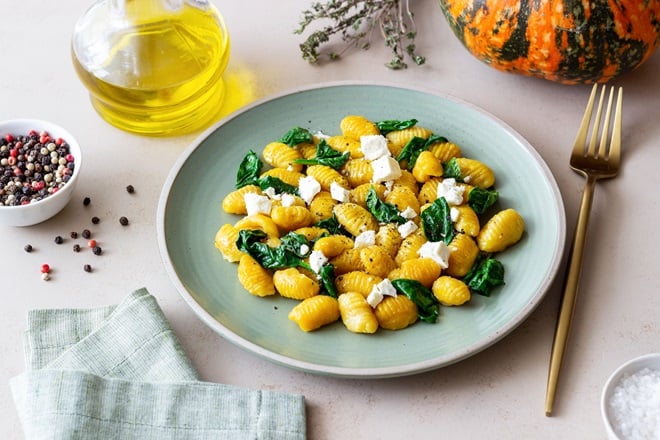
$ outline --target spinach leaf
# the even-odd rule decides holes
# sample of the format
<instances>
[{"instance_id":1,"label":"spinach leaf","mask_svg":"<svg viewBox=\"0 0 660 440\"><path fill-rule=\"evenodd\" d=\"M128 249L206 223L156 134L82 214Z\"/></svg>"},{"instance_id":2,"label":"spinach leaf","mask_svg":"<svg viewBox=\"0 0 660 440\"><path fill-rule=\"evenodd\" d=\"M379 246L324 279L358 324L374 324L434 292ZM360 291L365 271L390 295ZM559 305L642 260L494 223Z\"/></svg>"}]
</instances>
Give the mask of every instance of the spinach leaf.
<instances>
[{"instance_id":1,"label":"spinach leaf","mask_svg":"<svg viewBox=\"0 0 660 440\"><path fill-rule=\"evenodd\" d=\"M238 238L236 242L238 249L249 254L265 269L275 270L290 267L298 267L302 261L296 253L291 251L290 247L284 246L272 247L261 241L268 236L263 231L257 230L240 230Z\"/></svg>"},{"instance_id":2,"label":"spinach leaf","mask_svg":"<svg viewBox=\"0 0 660 440\"><path fill-rule=\"evenodd\" d=\"M501 262L490 256L481 253L480 256L463 280L468 286L474 292L484 296L489 296L494 288L504 284L504 267Z\"/></svg>"},{"instance_id":3,"label":"spinach leaf","mask_svg":"<svg viewBox=\"0 0 660 440\"><path fill-rule=\"evenodd\" d=\"M439 143L445 143L449 141L446 137L439 135L433 134L427 139L426 144L427 148L434 144Z\"/></svg>"},{"instance_id":4,"label":"spinach leaf","mask_svg":"<svg viewBox=\"0 0 660 440\"><path fill-rule=\"evenodd\" d=\"M443 165L443 178L454 178L458 182L463 182L463 178L460 167L457 163L456 158L452 158Z\"/></svg>"},{"instance_id":5,"label":"spinach leaf","mask_svg":"<svg viewBox=\"0 0 660 440\"><path fill-rule=\"evenodd\" d=\"M429 323L435 323L439 315L439 303L433 294L431 290L425 287L418 280L404 279L398 279L391 281L397 291L407 296L411 301L417 305L419 319Z\"/></svg>"},{"instance_id":6,"label":"spinach leaf","mask_svg":"<svg viewBox=\"0 0 660 440\"><path fill-rule=\"evenodd\" d=\"M498 200L499 195L497 191L493 189L484 189L476 187L470 191L468 199L468 204L477 214L481 215Z\"/></svg>"},{"instance_id":7,"label":"spinach leaf","mask_svg":"<svg viewBox=\"0 0 660 440\"><path fill-rule=\"evenodd\" d=\"M347 236L353 238L352 234L345 230L338 221L334 213L332 216L326 219L319 221L313 225L322 228L327 229L330 234L333 235L339 234Z\"/></svg>"},{"instance_id":8,"label":"spinach leaf","mask_svg":"<svg viewBox=\"0 0 660 440\"><path fill-rule=\"evenodd\" d=\"M412 126L416 125L418 121L414 119L399 121L401 120L387 120L376 122L376 125L380 131L382 135L386 135L388 133L392 131L401 130L412 127Z\"/></svg>"},{"instance_id":9,"label":"spinach leaf","mask_svg":"<svg viewBox=\"0 0 660 440\"><path fill-rule=\"evenodd\" d=\"M238 169L235 187L238 189L251 184L256 184L263 164L256 153L254 151L250 150L243 159Z\"/></svg>"},{"instance_id":10,"label":"spinach leaf","mask_svg":"<svg viewBox=\"0 0 660 440\"><path fill-rule=\"evenodd\" d=\"M263 231L257 230L240 230L238 238L236 242L238 249L249 254L263 267L270 270L276 270L291 267L301 267L310 271L313 271L311 267L304 259L305 255L301 252L301 248L302 244L306 244L309 248L313 247L303 235L294 233L290 233L282 237L280 246L272 247L261 241L268 236ZM334 267L329 264L325 264L321 269L318 275L323 288L322 293L335 297L337 297L337 292L334 281Z\"/></svg>"},{"instance_id":11,"label":"spinach leaf","mask_svg":"<svg viewBox=\"0 0 660 440\"><path fill-rule=\"evenodd\" d=\"M326 141L322 139L317 145L315 157L310 159L298 159L293 162L306 165L324 165L329 166L334 169L340 169L346 162L349 158L350 154L348 151L343 153L333 149L328 145Z\"/></svg>"},{"instance_id":12,"label":"spinach leaf","mask_svg":"<svg viewBox=\"0 0 660 440\"><path fill-rule=\"evenodd\" d=\"M397 161L401 163L405 163L405 165L408 170L412 170L420 153L427 149L426 144L426 139L418 137L414 137L410 139L403 149L396 158Z\"/></svg>"},{"instance_id":13,"label":"spinach leaf","mask_svg":"<svg viewBox=\"0 0 660 440\"><path fill-rule=\"evenodd\" d=\"M292 147L297 145L301 143L313 143L313 136L309 130L299 127L294 127L287 132L279 141L288 145Z\"/></svg>"},{"instance_id":14,"label":"spinach leaf","mask_svg":"<svg viewBox=\"0 0 660 440\"><path fill-rule=\"evenodd\" d=\"M255 182L262 190L264 190L269 187L271 187L275 189L276 194L286 193L295 195L299 195L298 188L287 183L276 177L272 176L264 176L260 178Z\"/></svg>"},{"instance_id":15,"label":"spinach leaf","mask_svg":"<svg viewBox=\"0 0 660 440\"><path fill-rule=\"evenodd\" d=\"M449 205L444 197L440 197L421 213L421 221L424 233L427 239L432 242L443 241L447 244L451 242L455 234L453 223L451 218Z\"/></svg>"},{"instance_id":16,"label":"spinach leaf","mask_svg":"<svg viewBox=\"0 0 660 440\"><path fill-rule=\"evenodd\" d=\"M373 186L369 190L366 197L366 205L369 211L376 219L380 223L390 223L394 222L400 224L404 224L407 220L401 216L398 210L394 205L381 200L379 198Z\"/></svg>"}]
</instances>

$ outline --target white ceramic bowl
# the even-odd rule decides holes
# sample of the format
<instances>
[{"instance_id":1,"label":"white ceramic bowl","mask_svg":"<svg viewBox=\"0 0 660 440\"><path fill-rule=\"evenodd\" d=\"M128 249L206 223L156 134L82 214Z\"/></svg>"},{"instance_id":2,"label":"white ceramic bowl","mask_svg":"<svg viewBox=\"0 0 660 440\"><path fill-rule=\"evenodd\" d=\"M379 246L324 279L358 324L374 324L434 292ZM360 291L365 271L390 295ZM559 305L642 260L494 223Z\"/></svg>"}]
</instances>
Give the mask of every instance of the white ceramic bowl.
<instances>
[{"instance_id":1,"label":"white ceramic bowl","mask_svg":"<svg viewBox=\"0 0 660 440\"><path fill-rule=\"evenodd\" d=\"M70 179L57 192L46 197L39 201L24 205L14 206L0 206L0 226L28 226L40 223L52 217L63 209L70 200L79 177L83 162L82 154L80 146L74 137L64 128L51 122L34 119L16 119L12 120L0 121L0 137L4 138L6 134L19 135L26 135L31 129L39 132L46 131L53 139L62 138L67 142L75 159L75 167Z\"/></svg>"},{"instance_id":2,"label":"white ceramic bowl","mask_svg":"<svg viewBox=\"0 0 660 440\"><path fill-rule=\"evenodd\" d=\"M646 368L650 370L655 370L656 373L660 373L660 353L654 353L641 356L633 359L625 363L615 370L608 379L603 389L601 397L601 413L607 434L609 440L624 440L628 438L622 435L619 429L618 424L611 408L610 403L615 390L621 383L624 377L637 373ZM658 388L655 386L656 394L653 399L657 406L657 397ZM652 410L658 415L658 409L657 407ZM660 422L655 426L660 429ZM636 403L640 404L641 400L637 400ZM658 438L653 436L647 438ZM627 422L634 422L630 420Z\"/></svg>"}]
</instances>

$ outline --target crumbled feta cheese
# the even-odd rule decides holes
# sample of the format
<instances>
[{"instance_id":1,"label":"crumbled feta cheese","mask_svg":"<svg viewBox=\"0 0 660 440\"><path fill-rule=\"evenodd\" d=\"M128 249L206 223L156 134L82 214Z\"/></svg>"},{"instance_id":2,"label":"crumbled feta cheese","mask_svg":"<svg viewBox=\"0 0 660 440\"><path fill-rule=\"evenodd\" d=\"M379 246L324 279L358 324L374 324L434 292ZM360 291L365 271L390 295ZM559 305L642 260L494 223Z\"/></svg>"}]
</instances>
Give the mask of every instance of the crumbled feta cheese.
<instances>
[{"instance_id":1,"label":"crumbled feta cheese","mask_svg":"<svg viewBox=\"0 0 660 440\"><path fill-rule=\"evenodd\" d=\"M263 190L263 193L267 195L270 199L279 200L281 197L281 195L277 194L275 188L271 187L268 187Z\"/></svg>"},{"instance_id":2,"label":"crumbled feta cheese","mask_svg":"<svg viewBox=\"0 0 660 440\"><path fill-rule=\"evenodd\" d=\"M264 214L270 214L272 203L270 199L267 196L249 192L244 194L244 199L246 206L247 211L247 215L249 216L261 213Z\"/></svg>"},{"instance_id":3,"label":"crumbled feta cheese","mask_svg":"<svg viewBox=\"0 0 660 440\"><path fill-rule=\"evenodd\" d=\"M319 273L322 266L328 262L328 258L321 251L315 250L310 253L309 259L309 263L311 268L315 273Z\"/></svg>"},{"instance_id":4,"label":"crumbled feta cheese","mask_svg":"<svg viewBox=\"0 0 660 440\"><path fill-rule=\"evenodd\" d=\"M397 229L402 238L405 238L417 230L418 228L417 224L411 220L408 221L398 226Z\"/></svg>"},{"instance_id":5,"label":"crumbled feta cheese","mask_svg":"<svg viewBox=\"0 0 660 440\"><path fill-rule=\"evenodd\" d=\"M397 293L396 289L392 283L389 279L385 278L380 282L376 285L379 289L383 295L388 296L396 297Z\"/></svg>"},{"instance_id":6,"label":"crumbled feta cheese","mask_svg":"<svg viewBox=\"0 0 660 440\"><path fill-rule=\"evenodd\" d=\"M321 185L314 177L310 176L306 176L299 179L299 194L302 199L309 205L317 193L318 194L321 190Z\"/></svg>"},{"instance_id":7,"label":"crumbled feta cheese","mask_svg":"<svg viewBox=\"0 0 660 440\"><path fill-rule=\"evenodd\" d=\"M316 138L320 140L321 139L328 140L331 136L324 133L320 131L318 131L313 134L313 136Z\"/></svg>"},{"instance_id":8,"label":"crumbled feta cheese","mask_svg":"<svg viewBox=\"0 0 660 440\"><path fill-rule=\"evenodd\" d=\"M333 181L330 186L330 192L333 199L343 203L349 202L349 196L350 192L346 189L337 183Z\"/></svg>"},{"instance_id":9,"label":"crumbled feta cheese","mask_svg":"<svg viewBox=\"0 0 660 440\"><path fill-rule=\"evenodd\" d=\"M289 207L294 205L295 203L295 196L291 194L287 193L283 193L282 195L281 193L281 198L282 206L285 207Z\"/></svg>"},{"instance_id":10,"label":"crumbled feta cheese","mask_svg":"<svg viewBox=\"0 0 660 440\"><path fill-rule=\"evenodd\" d=\"M376 308L377 306L384 298L383 294L378 290L376 289L376 285L368 295L366 299L367 303L373 308Z\"/></svg>"},{"instance_id":11,"label":"crumbled feta cheese","mask_svg":"<svg viewBox=\"0 0 660 440\"><path fill-rule=\"evenodd\" d=\"M442 240L437 242L427 242L422 245L418 251L418 255L422 258L430 258L437 262L441 267L441 268L446 269L448 266L448 261L450 254L450 249Z\"/></svg>"},{"instance_id":12,"label":"crumbled feta cheese","mask_svg":"<svg viewBox=\"0 0 660 440\"><path fill-rule=\"evenodd\" d=\"M386 278L374 286L369 294L366 299L372 308L375 308L384 298L384 296L389 296L396 297L397 293L395 288L389 279Z\"/></svg>"},{"instance_id":13,"label":"crumbled feta cheese","mask_svg":"<svg viewBox=\"0 0 660 440\"><path fill-rule=\"evenodd\" d=\"M456 222L458 219L460 215L460 210L454 207L451 207L450 210L450 217L452 222Z\"/></svg>"},{"instance_id":14,"label":"crumbled feta cheese","mask_svg":"<svg viewBox=\"0 0 660 440\"><path fill-rule=\"evenodd\" d=\"M417 216L417 212L412 208L409 205L404 211L400 212L400 215L404 218L408 220L410 220L416 217Z\"/></svg>"},{"instance_id":15,"label":"crumbled feta cheese","mask_svg":"<svg viewBox=\"0 0 660 440\"><path fill-rule=\"evenodd\" d=\"M299 251L301 255L306 255L310 250L309 246L305 244L302 244L300 247Z\"/></svg>"},{"instance_id":16,"label":"crumbled feta cheese","mask_svg":"<svg viewBox=\"0 0 660 440\"><path fill-rule=\"evenodd\" d=\"M437 198L444 197L449 205L458 205L462 204L463 200L464 186L456 186L456 180L453 178L447 178L442 180L438 186L437 193Z\"/></svg>"},{"instance_id":17,"label":"crumbled feta cheese","mask_svg":"<svg viewBox=\"0 0 660 440\"><path fill-rule=\"evenodd\" d=\"M368 247L375 245L375 231L371 230L368 230L363 232L355 238L354 243L354 248Z\"/></svg>"},{"instance_id":18,"label":"crumbled feta cheese","mask_svg":"<svg viewBox=\"0 0 660 440\"><path fill-rule=\"evenodd\" d=\"M384 156L391 155L390 150L389 152L387 139L381 135L367 135L359 137L361 145L360 149L367 160L374 160Z\"/></svg>"},{"instance_id":19,"label":"crumbled feta cheese","mask_svg":"<svg viewBox=\"0 0 660 440\"><path fill-rule=\"evenodd\" d=\"M399 164L392 156L383 156L371 162L373 170L372 182L376 183L394 180L401 176L401 172Z\"/></svg>"}]
</instances>

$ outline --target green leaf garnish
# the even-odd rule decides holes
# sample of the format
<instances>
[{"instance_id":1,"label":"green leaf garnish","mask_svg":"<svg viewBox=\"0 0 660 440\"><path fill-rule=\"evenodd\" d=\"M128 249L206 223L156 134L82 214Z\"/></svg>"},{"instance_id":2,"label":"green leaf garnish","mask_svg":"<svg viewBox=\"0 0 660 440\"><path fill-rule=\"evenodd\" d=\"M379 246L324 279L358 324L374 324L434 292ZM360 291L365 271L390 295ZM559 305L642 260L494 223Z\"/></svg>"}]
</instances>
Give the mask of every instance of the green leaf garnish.
<instances>
[{"instance_id":1,"label":"green leaf garnish","mask_svg":"<svg viewBox=\"0 0 660 440\"><path fill-rule=\"evenodd\" d=\"M455 234L453 223L451 218L449 205L444 197L439 197L427 208L421 214L421 221L424 233L427 239L432 242L443 241L446 245L451 242Z\"/></svg>"},{"instance_id":2,"label":"green leaf garnish","mask_svg":"<svg viewBox=\"0 0 660 440\"><path fill-rule=\"evenodd\" d=\"M251 184L256 184L260 174L263 164L256 153L254 151L250 150L243 159L238 169L235 187L238 189Z\"/></svg>"},{"instance_id":3,"label":"green leaf garnish","mask_svg":"<svg viewBox=\"0 0 660 440\"><path fill-rule=\"evenodd\" d=\"M350 154L348 151L343 153L333 149L330 146L325 140L321 139L321 141L317 144L315 157L310 159L296 159L294 163L309 165L325 165L335 169L340 169L346 162L349 158Z\"/></svg>"},{"instance_id":4,"label":"green leaf garnish","mask_svg":"<svg viewBox=\"0 0 660 440\"><path fill-rule=\"evenodd\" d=\"M431 290L425 287L418 280L404 279L397 279L392 281L393 286L395 287L397 291L407 296L411 301L417 305L419 319L429 323L435 323L439 315L439 303L433 294Z\"/></svg>"},{"instance_id":5,"label":"green leaf garnish","mask_svg":"<svg viewBox=\"0 0 660 440\"><path fill-rule=\"evenodd\" d=\"M396 131L406 129L412 127L417 124L418 120L414 119L410 119L408 120L387 120L376 122L376 125L380 131L382 135L386 135L388 133L392 131Z\"/></svg>"},{"instance_id":6,"label":"green leaf garnish","mask_svg":"<svg viewBox=\"0 0 660 440\"><path fill-rule=\"evenodd\" d=\"M369 211L376 219L380 223L393 223L404 224L407 220L401 216L398 210L394 205L381 200L372 186L369 190L366 197L366 205Z\"/></svg>"},{"instance_id":7,"label":"green leaf garnish","mask_svg":"<svg viewBox=\"0 0 660 440\"><path fill-rule=\"evenodd\" d=\"M313 136L309 130L299 127L294 127L287 132L279 141L293 147L301 143L313 143Z\"/></svg>"},{"instance_id":8,"label":"green leaf garnish","mask_svg":"<svg viewBox=\"0 0 660 440\"><path fill-rule=\"evenodd\" d=\"M501 262L492 257L481 254L469 272L463 279L470 289L476 293L485 296L489 296L494 288L504 284L504 268Z\"/></svg>"}]
</instances>

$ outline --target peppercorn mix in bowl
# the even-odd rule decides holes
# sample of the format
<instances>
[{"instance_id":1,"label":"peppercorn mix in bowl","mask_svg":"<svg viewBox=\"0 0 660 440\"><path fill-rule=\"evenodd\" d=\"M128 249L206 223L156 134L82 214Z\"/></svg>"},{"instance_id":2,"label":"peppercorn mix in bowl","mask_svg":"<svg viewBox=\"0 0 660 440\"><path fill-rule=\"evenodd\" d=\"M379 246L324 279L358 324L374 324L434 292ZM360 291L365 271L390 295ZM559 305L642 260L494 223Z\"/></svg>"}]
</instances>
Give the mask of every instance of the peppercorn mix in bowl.
<instances>
[{"instance_id":1,"label":"peppercorn mix in bowl","mask_svg":"<svg viewBox=\"0 0 660 440\"><path fill-rule=\"evenodd\" d=\"M82 163L82 155L80 146L73 136L64 128L51 122L34 119L15 119L0 122L0 226L28 226L40 223L52 217L62 210L70 200L79 176Z\"/></svg>"},{"instance_id":2,"label":"peppercorn mix in bowl","mask_svg":"<svg viewBox=\"0 0 660 440\"><path fill-rule=\"evenodd\" d=\"M635 358L618 367L608 379L601 395L601 413L604 421L608 439L615 440L660 439L660 353L652 353Z\"/></svg>"}]
</instances>

